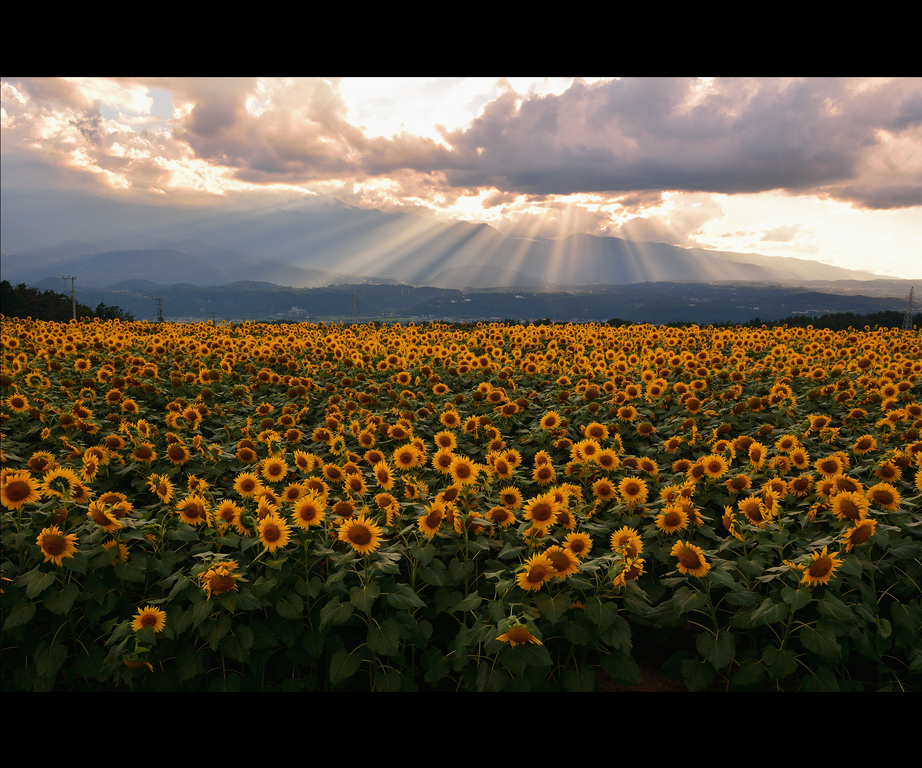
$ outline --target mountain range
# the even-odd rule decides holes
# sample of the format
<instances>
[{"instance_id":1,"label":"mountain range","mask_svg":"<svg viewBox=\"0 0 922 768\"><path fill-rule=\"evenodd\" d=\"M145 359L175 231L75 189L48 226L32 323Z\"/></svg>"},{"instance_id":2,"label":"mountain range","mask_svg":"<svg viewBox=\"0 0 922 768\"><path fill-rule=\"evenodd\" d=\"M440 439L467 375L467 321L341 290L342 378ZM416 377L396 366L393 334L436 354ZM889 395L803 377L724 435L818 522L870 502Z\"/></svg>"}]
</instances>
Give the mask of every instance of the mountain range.
<instances>
[{"instance_id":1,"label":"mountain range","mask_svg":"<svg viewBox=\"0 0 922 768\"><path fill-rule=\"evenodd\" d=\"M547 290L576 285L621 285L652 282L748 282L804 284L810 281L879 280L877 275L800 259L677 247L672 245L575 234L561 240L504 235L490 225L432 220L411 214L360 209L331 198L315 198L255 213L150 209L145 219L119 217L117 202L108 217L68 222L62 213L48 228L30 229L5 208L0 234L2 252L1 277L15 284L74 274L83 286L108 287L127 280L145 280L164 285L183 283L200 286L217 286L242 281L255 281L298 288L323 286L340 283L385 282L468 290L489 288Z\"/></svg>"}]
</instances>

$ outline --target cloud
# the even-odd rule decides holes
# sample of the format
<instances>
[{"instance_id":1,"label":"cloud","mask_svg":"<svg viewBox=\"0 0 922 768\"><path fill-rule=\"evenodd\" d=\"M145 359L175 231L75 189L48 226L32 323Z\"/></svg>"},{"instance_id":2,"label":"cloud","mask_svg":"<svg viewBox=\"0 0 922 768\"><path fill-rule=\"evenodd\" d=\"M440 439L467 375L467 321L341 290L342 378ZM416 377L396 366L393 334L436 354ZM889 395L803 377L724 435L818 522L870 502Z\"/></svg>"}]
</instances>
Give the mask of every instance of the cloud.
<instances>
[{"instance_id":1,"label":"cloud","mask_svg":"<svg viewBox=\"0 0 922 768\"><path fill-rule=\"evenodd\" d=\"M98 185L137 191L226 194L244 186L290 185L310 189L359 186L384 204L444 208L447 201L485 192L480 209L514 210L514 201L594 194L607 204L618 201L624 214L642 214L661 204L662 192L735 194L780 190L848 202L855 208L895 209L922 205L922 79L760 79L630 78L517 90L513 80L495 81L488 92L451 82L480 113L469 122L425 136L405 129L389 135L368 135L353 121L338 79L234 78L99 78L91 79L23 78L3 80L3 142L24 153L37 153L56 165L95 173ZM686 242L714 210L688 208L622 225L625 233L655 236L666 242ZM172 119L137 134L132 128L141 115L151 115L153 88L170 92L176 109ZM586 223L596 232L609 232L617 223L600 208L584 205ZM375 179L395 180L392 186L370 184ZM105 118L115 113L125 121Z\"/></svg>"},{"instance_id":2,"label":"cloud","mask_svg":"<svg viewBox=\"0 0 922 768\"><path fill-rule=\"evenodd\" d=\"M802 230L803 226L800 222L790 225L782 225L769 229L763 230L760 241L766 241L789 242L794 239L798 232Z\"/></svg>"},{"instance_id":3,"label":"cloud","mask_svg":"<svg viewBox=\"0 0 922 768\"><path fill-rule=\"evenodd\" d=\"M919 149L915 132L920 124L922 81L914 79L893 80L862 88L862 81L813 79L785 80L716 79L704 92L693 79L633 79L586 84L576 82L563 93L525 99L509 89L489 104L468 130L457 130L449 136L459 161L445 171L449 183L461 186L495 186L498 190L563 195L579 191L608 193L647 190L679 190L691 192L750 193L781 189L798 194L821 188L827 195L869 206L922 204L918 187L904 185L890 196L882 166L897 167L901 141L906 152ZM896 137L889 147L881 136L882 132ZM854 183L867 174L871 177L867 186Z\"/></svg>"},{"instance_id":4,"label":"cloud","mask_svg":"<svg viewBox=\"0 0 922 768\"><path fill-rule=\"evenodd\" d=\"M725 215L720 203L712 199L711 195L695 194L684 194L672 197L663 212L647 216L637 216L622 224L620 230L616 230L612 233L627 240L659 242L682 246L698 245L693 237L702 232L707 224L721 220Z\"/></svg>"}]
</instances>

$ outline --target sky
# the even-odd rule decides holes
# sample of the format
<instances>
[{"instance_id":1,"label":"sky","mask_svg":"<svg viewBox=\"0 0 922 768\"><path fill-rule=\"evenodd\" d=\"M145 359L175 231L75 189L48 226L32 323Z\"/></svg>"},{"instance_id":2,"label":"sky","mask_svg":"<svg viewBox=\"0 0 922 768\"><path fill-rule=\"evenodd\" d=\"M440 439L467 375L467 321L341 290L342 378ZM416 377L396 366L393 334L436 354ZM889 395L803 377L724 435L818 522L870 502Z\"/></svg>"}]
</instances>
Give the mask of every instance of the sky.
<instances>
[{"instance_id":1,"label":"sky","mask_svg":"<svg viewBox=\"0 0 922 768\"><path fill-rule=\"evenodd\" d=\"M809 259L886 276L922 279L922 78L24 78L0 78L0 158L5 199L21 190L47 189L79 199L109 197L136 206L263 208L314 196L332 197L354 206L483 223L517 236L561 238L577 232L693 247Z\"/></svg>"}]
</instances>

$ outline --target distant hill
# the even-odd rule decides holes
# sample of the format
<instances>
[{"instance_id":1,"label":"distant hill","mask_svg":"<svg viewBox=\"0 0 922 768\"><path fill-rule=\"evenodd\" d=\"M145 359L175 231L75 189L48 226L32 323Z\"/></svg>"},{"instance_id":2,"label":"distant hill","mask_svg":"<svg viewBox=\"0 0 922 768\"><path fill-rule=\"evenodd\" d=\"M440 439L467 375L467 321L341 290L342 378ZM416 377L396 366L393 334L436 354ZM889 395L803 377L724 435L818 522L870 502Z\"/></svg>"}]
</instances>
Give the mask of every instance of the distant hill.
<instances>
[{"instance_id":1,"label":"distant hill","mask_svg":"<svg viewBox=\"0 0 922 768\"><path fill-rule=\"evenodd\" d=\"M174 250L157 249L153 250L131 250L61 256L45 257L44 252L36 252L26 255L14 255L4 258L0 273L5 278L13 282L11 275L42 270L63 274L76 275L82 285L106 287L116 282L135 279L150 280L156 282L188 282L199 285L219 285L229 281L228 277L220 270L194 256Z\"/></svg>"},{"instance_id":2,"label":"distant hill","mask_svg":"<svg viewBox=\"0 0 922 768\"><path fill-rule=\"evenodd\" d=\"M45 230L27 230L4 210L0 225L4 251L2 276L12 281L75 274L81 282L102 286L128 279L145 279L163 283L186 282L198 285L219 285L237 280L256 280L297 287L318 287L331 283L390 280L416 285L485 289L585 284L616 285L670 281L750 281L800 284L814 280L870 280L879 276L807 260L690 248L577 233L561 240L507 236L488 225L454 221L444 222L406 213L390 213L353 207L331 198L313 198L258 212L149 208L144 217L111 203L111 216L100 225L96 237L88 233L91 223L58 210L58 219Z\"/></svg>"}]
</instances>

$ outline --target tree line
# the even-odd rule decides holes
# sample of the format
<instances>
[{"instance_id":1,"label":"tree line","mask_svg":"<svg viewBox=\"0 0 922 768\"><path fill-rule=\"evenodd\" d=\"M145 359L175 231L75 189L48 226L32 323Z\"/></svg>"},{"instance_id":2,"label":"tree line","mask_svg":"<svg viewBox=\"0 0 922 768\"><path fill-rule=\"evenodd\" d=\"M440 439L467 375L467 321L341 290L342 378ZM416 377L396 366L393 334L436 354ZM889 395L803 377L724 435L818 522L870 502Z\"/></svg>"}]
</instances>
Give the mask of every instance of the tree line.
<instances>
[{"instance_id":1,"label":"tree line","mask_svg":"<svg viewBox=\"0 0 922 768\"><path fill-rule=\"evenodd\" d=\"M770 328L785 326L792 327L804 327L811 326L816 329L838 331L877 326L881 327L902 328L905 313L892 310L865 314L857 314L849 312L828 313L821 316L798 315L775 320L763 321L759 316L745 323L722 322L711 324L715 327L727 328L736 326L757 328L764 326ZM633 325L633 322L613 317L605 324L616 327ZM913 329L922 326L922 311L912 316ZM685 327L695 324L690 322L671 322L664 324L668 327Z\"/></svg>"},{"instance_id":2,"label":"tree line","mask_svg":"<svg viewBox=\"0 0 922 768\"><path fill-rule=\"evenodd\" d=\"M0 313L7 317L30 318L35 320L65 322L73 318L74 310L71 296L48 289L43 290L21 283L14 287L7 279L0 282ZM134 316L114 305L106 305L101 301L94 310L84 303L76 302L76 319L117 319L125 321L134 321Z\"/></svg>"}]
</instances>

